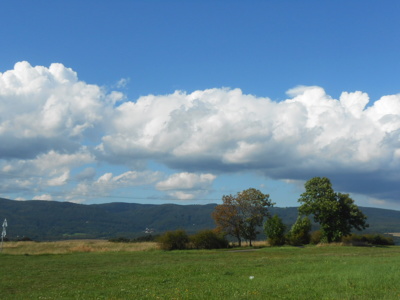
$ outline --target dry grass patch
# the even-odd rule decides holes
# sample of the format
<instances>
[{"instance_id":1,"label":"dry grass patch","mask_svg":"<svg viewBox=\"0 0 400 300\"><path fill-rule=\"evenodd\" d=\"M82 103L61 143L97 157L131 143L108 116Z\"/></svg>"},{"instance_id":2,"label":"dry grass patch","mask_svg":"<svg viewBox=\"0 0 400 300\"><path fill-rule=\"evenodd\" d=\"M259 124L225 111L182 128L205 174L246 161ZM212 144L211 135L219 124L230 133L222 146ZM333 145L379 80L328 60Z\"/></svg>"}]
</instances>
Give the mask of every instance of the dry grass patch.
<instances>
[{"instance_id":1,"label":"dry grass patch","mask_svg":"<svg viewBox=\"0 0 400 300\"><path fill-rule=\"evenodd\" d=\"M386 233L395 237L400 237L400 233Z\"/></svg>"},{"instance_id":2,"label":"dry grass patch","mask_svg":"<svg viewBox=\"0 0 400 300\"><path fill-rule=\"evenodd\" d=\"M259 248L261 248L269 246L268 242L265 240L261 241L252 241L252 247ZM243 241L242 242L241 247L250 247L249 242ZM238 247L238 245L236 241L234 242L230 242L230 246L233 247Z\"/></svg>"},{"instance_id":3,"label":"dry grass patch","mask_svg":"<svg viewBox=\"0 0 400 300\"><path fill-rule=\"evenodd\" d=\"M253 241L252 243L253 247L264 247L268 246L268 244L266 240L262 241Z\"/></svg>"},{"instance_id":4,"label":"dry grass patch","mask_svg":"<svg viewBox=\"0 0 400 300\"><path fill-rule=\"evenodd\" d=\"M33 242L29 241L19 242L7 242L3 244L3 253L19 255L24 254L34 255L43 254L62 254L80 252L115 252L124 251L128 252L133 251L146 251L158 249L157 243L153 242L129 243L116 243L103 240L69 240L67 241L45 242Z\"/></svg>"}]
</instances>

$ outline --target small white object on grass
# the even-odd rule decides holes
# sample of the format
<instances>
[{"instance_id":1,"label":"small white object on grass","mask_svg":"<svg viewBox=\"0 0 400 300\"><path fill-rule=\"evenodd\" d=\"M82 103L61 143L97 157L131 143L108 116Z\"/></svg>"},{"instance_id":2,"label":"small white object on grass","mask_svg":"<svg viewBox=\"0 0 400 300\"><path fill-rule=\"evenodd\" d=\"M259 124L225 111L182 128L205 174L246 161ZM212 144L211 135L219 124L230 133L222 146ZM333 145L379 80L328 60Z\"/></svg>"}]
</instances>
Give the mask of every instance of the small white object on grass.
<instances>
[{"instance_id":1,"label":"small white object on grass","mask_svg":"<svg viewBox=\"0 0 400 300\"><path fill-rule=\"evenodd\" d=\"M250 280L254 279L254 276L250 276L249 278Z\"/></svg>"}]
</instances>

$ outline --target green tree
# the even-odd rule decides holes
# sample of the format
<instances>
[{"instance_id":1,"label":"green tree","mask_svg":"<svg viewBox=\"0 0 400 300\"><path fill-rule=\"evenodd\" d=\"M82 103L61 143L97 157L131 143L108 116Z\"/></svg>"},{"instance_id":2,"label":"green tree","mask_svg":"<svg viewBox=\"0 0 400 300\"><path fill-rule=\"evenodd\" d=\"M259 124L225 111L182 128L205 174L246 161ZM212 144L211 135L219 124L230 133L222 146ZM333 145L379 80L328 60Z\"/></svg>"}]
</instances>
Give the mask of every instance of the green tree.
<instances>
[{"instance_id":1,"label":"green tree","mask_svg":"<svg viewBox=\"0 0 400 300\"><path fill-rule=\"evenodd\" d=\"M237 238L240 247L242 238L247 239L252 247L252 241L256 239L257 232L257 227L262 225L264 217L268 215L268 207L273 206L268 194L263 194L261 191L251 188L238 193L235 196L231 195L224 195L222 198L223 203L217 206L212 214L212 216L216 224L218 229Z\"/></svg>"},{"instance_id":2,"label":"green tree","mask_svg":"<svg viewBox=\"0 0 400 300\"><path fill-rule=\"evenodd\" d=\"M265 223L264 224L264 231L268 240L268 241L271 246L275 246L284 245L285 243L285 234L286 226L278 215L274 215L273 217L267 219Z\"/></svg>"},{"instance_id":3,"label":"green tree","mask_svg":"<svg viewBox=\"0 0 400 300\"><path fill-rule=\"evenodd\" d=\"M296 221L291 228L291 229L288 235L288 239L291 245L300 245L309 244L310 242L311 220L307 217L303 217L299 216Z\"/></svg>"},{"instance_id":4,"label":"green tree","mask_svg":"<svg viewBox=\"0 0 400 300\"><path fill-rule=\"evenodd\" d=\"M337 193L333 190L332 185L329 179L325 177L315 177L306 182L305 185L306 192L302 194L298 201L303 204L299 208L299 212L304 215L308 215L312 214L314 217L314 221L320 223L323 239L325 242L335 242L340 241L342 237L351 234L351 229L354 228L358 230L364 229L369 226L366 222L367 217L359 210L358 206L354 204L354 201L350 198L348 194Z\"/></svg>"}]
</instances>

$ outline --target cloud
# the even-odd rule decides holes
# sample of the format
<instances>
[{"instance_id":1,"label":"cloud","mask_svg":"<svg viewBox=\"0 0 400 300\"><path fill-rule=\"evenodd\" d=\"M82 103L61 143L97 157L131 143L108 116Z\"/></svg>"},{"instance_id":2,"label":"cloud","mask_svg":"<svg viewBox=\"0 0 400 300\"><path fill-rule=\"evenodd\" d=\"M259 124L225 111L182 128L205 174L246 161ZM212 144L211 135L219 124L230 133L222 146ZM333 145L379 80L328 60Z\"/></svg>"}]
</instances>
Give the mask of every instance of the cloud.
<instances>
[{"instance_id":1,"label":"cloud","mask_svg":"<svg viewBox=\"0 0 400 300\"><path fill-rule=\"evenodd\" d=\"M114 93L108 94L98 86L87 84L78 80L77 75L72 69L65 67L61 64L55 63L48 68L41 66L32 67L28 62L20 62L15 64L14 69L0 74L0 138L2 142L0 146L0 159L21 158L30 158L50 150L71 152L79 148L84 134L96 129L100 129L99 124L107 114L107 107L116 102L123 95Z\"/></svg>"},{"instance_id":2,"label":"cloud","mask_svg":"<svg viewBox=\"0 0 400 300\"><path fill-rule=\"evenodd\" d=\"M187 93L179 91L166 95L149 95L130 102L124 94L81 81L73 70L55 62L48 67L32 66L27 62L19 62L10 70L0 74L0 187L2 191L21 193L15 197L27 199L36 195L54 195L50 191L65 187L64 196L77 201L72 195L107 194L122 188L143 185L150 185L176 199L195 199L212 190L213 181L219 174L239 172L253 172L274 179L298 182L316 176L328 176L339 191L362 194L374 199L392 201L399 201L400 161L400 95L387 95L370 104L368 94L359 91L343 93L335 100L319 86L299 86L289 90L287 99L278 102L267 98L244 94L240 89L216 88ZM168 167L177 173L166 178L159 172L148 170L149 162ZM118 165L131 170L116 176L113 169L105 171L110 165ZM123 87L128 80L120 80L119 87Z\"/></svg>"},{"instance_id":3,"label":"cloud","mask_svg":"<svg viewBox=\"0 0 400 300\"><path fill-rule=\"evenodd\" d=\"M43 153L32 159L22 159L0 160L0 166L1 174L0 189L4 191L13 192L25 192L43 190L47 190L51 187L58 187L66 185L70 179L70 174L71 170L82 165L93 163L95 160L94 156L90 153L86 147L83 147L76 152L71 154L62 154L52 150L47 153Z\"/></svg>"},{"instance_id":4,"label":"cloud","mask_svg":"<svg viewBox=\"0 0 400 300\"><path fill-rule=\"evenodd\" d=\"M166 180L158 182L156 185L156 189L163 191L167 191L169 195L180 200L190 200L201 195L207 194L212 188L212 184L216 177L215 175L211 174L197 174L185 172L170 175Z\"/></svg>"},{"instance_id":5,"label":"cloud","mask_svg":"<svg viewBox=\"0 0 400 300\"><path fill-rule=\"evenodd\" d=\"M76 152L71 154L65 153L59 153L52 150L46 153L38 155L33 159L17 160L17 159L5 161L6 160L0 161L0 166L3 173L4 174L10 177L15 176L22 176L26 177L33 176L58 176L67 172L72 168L78 166L94 162L95 158L88 150L86 147L83 147Z\"/></svg>"},{"instance_id":6,"label":"cloud","mask_svg":"<svg viewBox=\"0 0 400 300\"><path fill-rule=\"evenodd\" d=\"M61 175L56 177L49 180L48 179L47 185L50 186L60 186L65 185L68 180L70 176L69 176L70 174L69 169L62 174Z\"/></svg>"},{"instance_id":7,"label":"cloud","mask_svg":"<svg viewBox=\"0 0 400 300\"><path fill-rule=\"evenodd\" d=\"M86 168L80 172L75 176L78 181L91 180L95 177L96 173L96 169L92 167L88 167Z\"/></svg>"},{"instance_id":8,"label":"cloud","mask_svg":"<svg viewBox=\"0 0 400 300\"><path fill-rule=\"evenodd\" d=\"M51 64L50 67L37 66L33 67L26 61L16 63L13 69L0 74L0 162L1 178L0 189L9 193L25 192L24 198L30 198L39 191L46 191L45 195L50 195L47 191L51 187L57 187L64 186L70 182L70 174L73 168L78 168L95 161L95 157L84 144L95 142L98 137L102 135L102 120L106 118L115 103L122 99L123 95L118 92L107 93L104 89L98 86L79 81L76 72L58 63Z\"/></svg>"},{"instance_id":9,"label":"cloud","mask_svg":"<svg viewBox=\"0 0 400 300\"><path fill-rule=\"evenodd\" d=\"M97 178L97 180L93 181L83 181L78 184L72 191L69 196L70 199L78 197L97 197L106 196L117 189L134 187L135 186L151 185L158 181L162 176L161 172L144 171L140 172L136 171L129 171L115 176L113 173L109 172L105 173Z\"/></svg>"},{"instance_id":10,"label":"cloud","mask_svg":"<svg viewBox=\"0 0 400 300\"><path fill-rule=\"evenodd\" d=\"M43 194L41 195L40 195L33 197L32 201L33 200L37 200L48 201L52 201L53 199L53 197L49 194Z\"/></svg>"},{"instance_id":11,"label":"cloud","mask_svg":"<svg viewBox=\"0 0 400 300\"><path fill-rule=\"evenodd\" d=\"M151 95L139 98L136 102L124 102L115 109L108 128L98 149L105 158L118 162L150 159L187 172L207 172L215 174L243 170L260 172L271 178L278 179L305 180L314 176L330 176L339 188L345 188L347 192L360 191L366 181L369 185L368 190L372 195L395 199L400 193L396 183L399 179L400 155L400 95L385 96L369 106L369 99L367 94L360 92L344 92L338 100L328 96L321 87L313 86L309 87L301 86L288 91L289 98L280 102L244 94L238 89L213 89L193 92L189 94L179 91L169 95L157 96Z\"/></svg>"},{"instance_id":12,"label":"cloud","mask_svg":"<svg viewBox=\"0 0 400 300\"><path fill-rule=\"evenodd\" d=\"M121 89L121 88L125 88L128 84L130 82L130 78L121 78L120 81L119 79L115 85L115 87Z\"/></svg>"},{"instance_id":13,"label":"cloud","mask_svg":"<svg viewBox=\"0 0 400 300\"><path fill-rule=\"evenodd\" d=\"M169 178L164 181L157 183L156 187L160 190L183 189L189 189L207 187L217 176L210 174L199 174L201 175L184 172L171 175Z\"/></svg>"}]
</instances>

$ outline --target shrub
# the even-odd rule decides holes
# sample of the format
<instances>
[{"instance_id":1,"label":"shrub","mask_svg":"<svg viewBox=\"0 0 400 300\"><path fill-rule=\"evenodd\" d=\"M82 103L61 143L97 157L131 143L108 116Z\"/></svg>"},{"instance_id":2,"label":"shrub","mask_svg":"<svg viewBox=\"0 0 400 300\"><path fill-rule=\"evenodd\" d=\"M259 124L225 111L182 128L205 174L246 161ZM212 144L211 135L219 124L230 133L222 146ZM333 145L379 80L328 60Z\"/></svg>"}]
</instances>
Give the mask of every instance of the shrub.
<instances>
[{"instance_id":1,"label":"shrub","mask_svg":"<svg viewBox=\"0 0 400 300\"><path fill-rule=\"evenodd\" d=\"M228 240L227 240L223 234L215 232L216 231L210 230L203 230L193 235L190 238L193 247L197 249L213 249L228 248L229 244Z\"/></svg>"},{"instance_id":2,"label":"shrub","mask_svg":"<svg viewBox=\"0 0 400 300\"><path fill-rule=\"evenodd\" d=\"M148 234L146 235L140 236L132 240L132 242L150 242L155 241L158 237L158 235L154 235Z\"/></svg>"},{"instance_id":3,"label":"shrub","mask_svg":"<svg viewBox=\"0 0 400 300\"><path fill-rule=\"evenodd\" d=\"M322 238L322 232L319 230L312 232L310 236L310 243L314 245L315 245L321 242Z\"/></svg>"},{"instance_id":4,"label":"shrub","mask_svg":"<svg viewBox=\"0 0 400 300\"><path fill-rule=\"evenodd\" d=\"M286 227L283 223L281 218L277 215L275 215L272 217L267 219L267 220L264 225L264 231L268 239L268 243L272 246L277 246L286 244L285 243L285 233Z\"/></svg>"},{"instance_id":5,"label":"shrub","mask_svg":"<svg viewBox=\"0 0 400 300\"><path fill-rule=\"evenodd\" d=\"M395 245L394 241L392 237L385 236L380 234L375 234L368 237L367 238L368 242L372 244L373 245Z\"/></svg>"},{"instance_id":6,"label":"shrub","mask_svg":"<svg viewBox=\"0 0 400 300\"><path fill-rule=\"evenodd\" d=\"M364 246L368 245L366 238L360 235L353 234L342 238L342 242L346 244L350 244L356 246Z\"/></svg>"},{"instance_id":7,"label":"shrub","mask_svg":"<svg viewBox=\"0 0 400 300\"><path fill-rule=\"evenodd\" d=\"M157 240L159 244L161 249L166 250L183 250L188 248L189 238L188 234L183 230L178 230L174 231L169 231L160 236Z\"/></svg>"},{"instance_id":8,"label":"shrub","mask_svg":"<svg viewBox=\"0 0 400 300\"><path fill-rule=\"evenodd\" d=\"M310 242L310 238L311 222L308 217L304 217L302 218L299 216L296 221L293 225L290 231L287 236L287 239L289 244L298 246L299 245L309 244Z\"/></svg>"},{"instance_id":9,"label":"shrub","mask_svg":"<svg viewBox=\"0 0 400 300\"><path fill-rule=\"evenodd\" d=\"M360 235L352 234L352 235L342 238L343 243L350 243L354 245L395 245L393 238L388 236L385 236L381 234L368 234Z\"/></svg>"}]
</instances>

